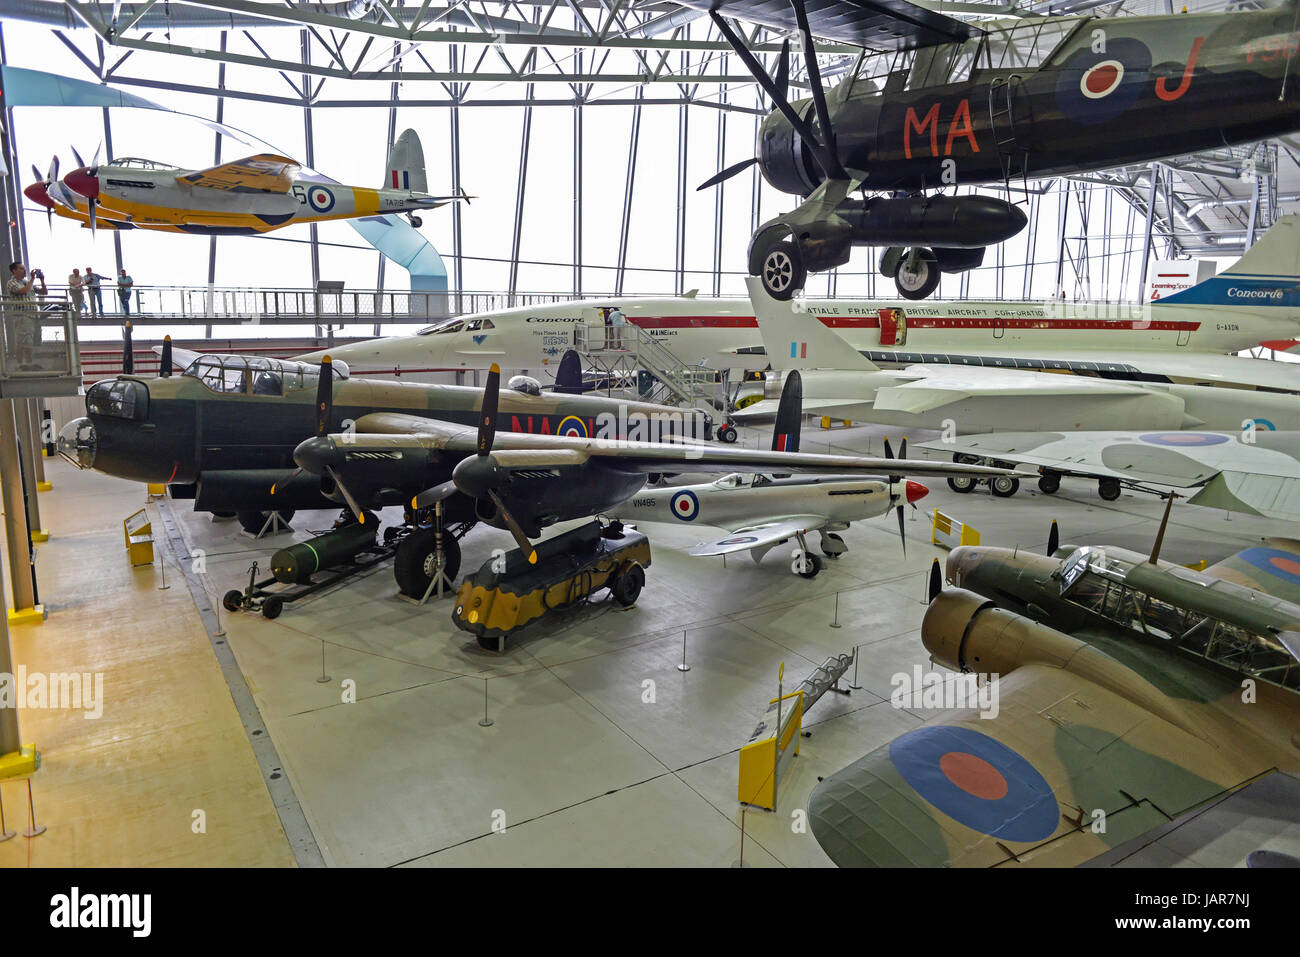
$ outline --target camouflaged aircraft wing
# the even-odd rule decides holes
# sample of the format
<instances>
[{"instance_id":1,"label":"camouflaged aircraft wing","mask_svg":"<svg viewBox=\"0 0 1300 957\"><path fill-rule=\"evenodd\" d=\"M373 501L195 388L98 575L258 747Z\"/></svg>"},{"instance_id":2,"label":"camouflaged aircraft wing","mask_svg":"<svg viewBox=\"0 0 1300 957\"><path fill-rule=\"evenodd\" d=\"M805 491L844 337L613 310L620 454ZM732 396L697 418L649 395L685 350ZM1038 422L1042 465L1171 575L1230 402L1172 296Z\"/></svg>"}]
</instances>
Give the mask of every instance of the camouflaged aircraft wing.
<instances>
[{"instance_id":1,"label":"camouflaged aircraft wing","mask_svg":"<svg viewBox=\"0 0 1300 957\"><path fill-rule=\"evenodd\" d=\"M1206 569L1203 574L1250 588L1294 604L1300 604L1300 541L1292 538L1265 538L1261 545L1245 549Z\"/></svg>"},{"instance_id":2,"label":"camouflaged aircraft wing","mask_svg":"<svg viewBox=\"0 0 1300 957\"><path fill-rule=\"evenodd\" d=\"M815 530L825 525L828 521L825 516L801 515L789 517L774 518L736 528L717 540L700 543L689 549L689 554L693 556L718 556L775 544L794 537L797 533Z\"/></svg>"},{"instance_id":3,"label":"camouflaged aircraft wing","mask_svg":"<svg viewBox=\"0 0 1300 957\"><path fill-rule=\"evenodd\" d=\"M999 679L997 717L981 718L977 710L946 711L825 779L813 790L808 807L812 832L830 859L840 866L1072 866L1087 861L1273 769L1274 762L1266 752L1255 753L1201 731L1188 703L1173 701L1094 648L1084 648L1061 667L1026 663ZM1147 706L1144 701L1163 701L1164 718ZM1080 673L1089 669L1104 680L1091 681ZM1118 683L1103 679L1106 674L1125 678Z\"/></svg>"}]
</instances>

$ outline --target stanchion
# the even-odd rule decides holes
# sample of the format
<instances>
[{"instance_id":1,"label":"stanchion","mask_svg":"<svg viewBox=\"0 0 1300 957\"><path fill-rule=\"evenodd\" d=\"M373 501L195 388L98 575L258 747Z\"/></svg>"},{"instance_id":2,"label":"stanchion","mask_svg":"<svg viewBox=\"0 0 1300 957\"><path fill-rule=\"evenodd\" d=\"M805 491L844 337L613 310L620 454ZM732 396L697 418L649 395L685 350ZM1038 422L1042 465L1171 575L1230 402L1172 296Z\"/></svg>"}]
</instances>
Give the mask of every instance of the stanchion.
<instances>
[{"instance_id":1,"label":"stanchion","mask_svg":"<svg viewBox=\"0 0 1300 957\"><path fill-rule=\"evenodd\" d=\"M4 815L3 804L2 788L0 788L0 844L16 837L16 832L10 831L6 828Z\"/></svg>"},{"instance_id":2,"label":"stanchion","mask_svg":"<svg viewBox=\"0 0 1300 957\"><path fill-rule=\"evenodd\" d=\"M325 673L325 642L321 639L321 675L316 679L317 683L327 683L333 679Z\"/></svg>"},{"instance_id":3,"label":"stanchion","mask_svg":"<svg viewBox=\"0 0 1300 957\"><path fill-rule=\"evenodd\" d=\"M837 591L835 594L834 619L832 623L830 623L829 627L837 629L842 627L838 620L838 606L840 593Z\"/></svg>"},{"instance_id":4,"label":"stanchion","mask_svg":"<svg viewBox=\"0 0 1300 957\"><path fill-rule=\"evenodd\" d=\"M739 859L731 865L734 868L743 868L746 866L743 858L744 849L745 829L747 808L742 805L741 812L741 822L740 829L741 833L740 844L740 852Z\"/></svg>"},{"instance_id":5,"label":"stanchion","mask_svg":"<svg viewBox=\"0 0 1300 957\"><path fill-rule=\"evenodd\" d=\"M681 672L689 672L691 666L686 663L686 652L687 630L684 629L683 633L682 652L682 663L677 666L677 669Z\"/></svg>"},{"instance_id":6,"label":"stanchion","mask_svg":"<svg viewBox=\"0 0 1300 957\"><path fill-rule=\"evenodd\" d=\"M855 645L853 648L854 672L853 680L848 687L852 690L862 690L857 680L858 676L858 661L860 645Z\"/></svg>"},{"instance_id":7,"label":"stanchion","mask_svg":"<svg viewBox=\"0 0 1300 957\"><path fill-rule=\"evenodd\" d=\"M484 716L478 723L480 727L487 727L491 726L495 723L488 715L488 678L483 678L484 700Z\"/></svg>"},{"instance_id":8,"label":"stanchion","mask_svg":"<svg viewBox=\"0 0 1300 957\"><path fill-rule=\"evenodd\" d=\"M161 570L162 582L158 590L166 590L170 588L170 586L166 581L165 567L167 563L165 555L160 555L159 565Z\"/></svg>"},{"instance_id":9,"label":"stanchion","mask_svg":"<svg viewBox=\"0 0 1300 957\"><path fill-rule=\"evenodd\" d=\"M217 629L213 632L213 636L219 638L224 638L227 634L222 623L222 617L223 603L220 599L212 602L216 615Z\"/></svg>"},{"instance_id":10,"label":"stanchion","mask_svg":"<svg viewBox=\"0 0 1300 957\"><path fill-rule=\"evenodd\" d=\"M27 784L29 815L29 827L22 833L25 838L33 838L46 832L47 828L36 823L34 813L34 804L32 794L31 778L27 777Z\"/></svg>"}]
</instances>

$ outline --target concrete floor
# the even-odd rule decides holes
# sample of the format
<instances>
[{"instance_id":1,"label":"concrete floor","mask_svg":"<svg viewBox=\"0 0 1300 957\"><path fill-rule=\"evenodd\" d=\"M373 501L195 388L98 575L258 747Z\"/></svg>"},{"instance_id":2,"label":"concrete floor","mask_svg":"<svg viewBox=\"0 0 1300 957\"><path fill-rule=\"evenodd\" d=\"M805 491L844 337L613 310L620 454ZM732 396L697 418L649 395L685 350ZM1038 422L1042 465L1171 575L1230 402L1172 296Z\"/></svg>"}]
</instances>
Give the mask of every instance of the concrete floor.
<instances>
[{"instance_id":1,"label":"concrete floor","mask_svg":"<svg viewBox=\"0 0 1300 957\"><path fill-rule=\"evenodd\" d=\"M274 622L249 613L222 616L229 643L324 863L370 866L587 865L733 865L743 853L745 865L828 866L830 862L796 819L816 781L919 723L922 716L888 706L890 676L928 662L918 636L928 567L941 550L929 544L928 510L936 505L979 529L985 542L1043 549L1052 517L1060 521L1063 540L1148 548L1162 508L1156 498L1129 493L1104 504L1089 484L1069 481L1051 498L1028 486L1013 500L953 493L935 479L921 511L908 521L906 558L892 516L856 524L843 535L851 551L809 582L792 575L781 549L756 566L745 554L722 562L685 555L708 531L647 524L654 557L642 599L630 610L602 601L519 633L503 655L486 652L450 621L450 599L418 607L398 599L388 563L340 587L291 604ZM780 782L780 812L743 811L736 798L738 752L777 689L777 669L784 663L787 689L795 686L825 658L861 645L857 690L850 696L826 695L807 716L801 753ZM162 505L205 566L197 578L210 603L245 582L252 560L266 565L274 549L329 527L335 513L300 513L291 532L255 543L232 521L214 521L179 502ZM1187 507L1175 509L1163 556L1188 563L1217 560L1277 531L1276 524ZM825 432L808 426L803 448L880 452L880 429L862 427ZM512 543L505 532L478 527L464 541L463 573ZM106 533L80 542L77 563L120 563L120 543ZM55 606L76 587L71 578L48 585ZM51 462L57 501L72 471ZM1276 849L1300 853L1294 829L1277 838ZM72 474L95 488L121 485L98 475ZM744 429L743 444L767 445L763 429ZM680 672L684 634L689 672ZM837 594L841 629L832 629ZM480 727L485 701L492 726Z\"/></svg>"}]
</instances>

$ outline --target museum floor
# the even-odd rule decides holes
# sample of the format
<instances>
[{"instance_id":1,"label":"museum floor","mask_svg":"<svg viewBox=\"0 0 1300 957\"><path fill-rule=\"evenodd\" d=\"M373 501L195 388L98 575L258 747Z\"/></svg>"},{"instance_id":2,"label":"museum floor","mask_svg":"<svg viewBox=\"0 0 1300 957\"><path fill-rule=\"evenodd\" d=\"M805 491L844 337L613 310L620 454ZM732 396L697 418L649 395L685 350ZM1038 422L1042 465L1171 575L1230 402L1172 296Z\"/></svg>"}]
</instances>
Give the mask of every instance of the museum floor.
<instances>
[{"instance_id":1,"label":"museum floor","mask_svg":"<svg viewBox=\"0 0 1300 957\"><path fill-rule=\"evenodd\" d=\"M186 503L150 503L160 563L132 571L123 548L120 522L146 499L141 487L48 460L53 489L39 498L50 541L38 547L38 575L49 621L10 629L15 661L33 670L105 672L105 708L99 721L68 711L22 711L23 736L40 744L45 764L34 780L37 816L49 832L0 844L0 865L211 864L238 865L733 865L743 855L745 865L829 865L813 837L791 826L816 781L923 720L887 703L891 675L928 663L918 635L932 547L928 510L937 505L980 530L984 542L1043 549L1052 517L1059 519L1063 540L1148 548L1161 506L1153 497L1130 494L1104 504L1091 484L1067 480L1057 497L1027 487L1011 500L952 493L938 480L907 527L906 558L892 516L855 525L843 535L851 551L810 582L792 575L780 549L756 567L747 556L720 561L687 557L684 549L702 538L697 529L646 525L654 551L646 589L631 610L602 601L522 633L498 656L452 626L448 599L419 607L398 599L387 562L340 588L289 605L274 622L250 613L221 616L229 644L211 638L219 595L245 583L253 560L265 567L274 548L328 527L335 513L301 513L290 534L257 543L234 523L193 514ZM1300 820L1293 779L1242 792L1108 861L1117 864L1239 865L1257 847L1300 853ZM781 664L790 689L825 659L861 645L857 692L826 696L808 713L801 753L780 783L780 813L741 809L736 800L737 754L775 691ZM1189 563L1216 560L1277 529L1269 523L1188 507L1176 509L1162 557ZM803 448L880 451L880 429L822 431L808 425ZM464 542L463 572L477 567L495 547L511 547L508 533L479 527ZM25 788L11 781L2 790L10 827L25 827ZM763 429L745 429L742 444L766 443ZM203 810L207 833L194 833L194 811Z\"/></svg>"}]
</instances>

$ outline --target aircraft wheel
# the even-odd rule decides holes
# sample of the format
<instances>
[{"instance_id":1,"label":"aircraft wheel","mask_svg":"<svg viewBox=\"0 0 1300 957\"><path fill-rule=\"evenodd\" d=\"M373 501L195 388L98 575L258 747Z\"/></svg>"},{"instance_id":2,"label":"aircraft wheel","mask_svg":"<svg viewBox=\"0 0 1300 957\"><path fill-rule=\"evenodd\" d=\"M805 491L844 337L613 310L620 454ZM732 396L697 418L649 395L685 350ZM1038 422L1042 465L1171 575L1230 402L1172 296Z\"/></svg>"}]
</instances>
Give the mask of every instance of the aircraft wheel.
<instances>
[{"instance_id":1,"label":"aircraft wheel","mask_svg":"<svg viewBox=\"0 0 1300 957\"><path fill-rule=\"evenodd\" d=\"M1059 491L1061 480L1059 473L1050 472L1044 472L1038 480L1038 487L1040 491L1046 494L1055 494Z\"/></svg>"},{"instance_id":2,"label":"aircraft wheel","mask_svg":"<svg viewBox=\"0 0 1300 957\"><path fill-rule=\"evenodd\" d=\"M955 476L947 478L947 484L952 491L959 493L970 493L974 488L977 480L969 476Z\"/></svg>"},{"instance_id":3,"label":"aircraft wheel","mask_svg":"<svg viewBox=\"0 0 1300 957\"><path fill-rule=\"evenodd\" d=\"M401 594L418 599L424 596L434 578L437 562L437 533L432 529L414 531L397 546L394 562L394 575ZM453 534L448 530L443 530L444 571L448 580L454 582L458 573L461 559L460 547Z\"/></svg>"},{"instance_id":4,"label":"aircraft wheel","mask_svg":"<svg viewBox=\"0 0 1300 957\"><path fill-rule=\"evenodd\" d=\"M254 536L260 533L271 513L270 511L247 510L236 512L236 518L243 530ZM279 510L280 520L287 525L291 520L295 513L292 509Z\"/></svg>"},{"instance_id":5,"label":"aircraft wheel","mask_svg":"<svg viewBox=\"0 0 1300 957\"><path fill-rule=\"evenodd\" d=\"M645 576L644 571L640 565L634 565L616 578L611 588L611 593L617 602L624 607L629 607L635 603L645 583Z\"/></svg>"},{"instance_id":6,"label":"aircraft wheel","mask_svg":"<svg viewBox=\"0 0 1300 957\"><path fill-rule=\"evenodd\" d=\"M222 600L222 605L227 611L234 612L240 611L242 607L243 592L237 589L233 589L225 593Z\"/></svg>"},{"instance_id":7,"label":"aircraft wheel","mask_svg":"<svg viewBox=\"0 0 1300 957\"><path fill-rule=\"evenodd\" d=\"M279 596L273 596L266 597L262 605L261 612L264 617L268 619L275 619L280 615L283 609L284 603L283 599Z\"/></svg>"},{"instance_id":8,"label":"aircraft wheel","mask_svg":"<svg viewBox=\"0 0 1300 957\"><path fill-rule=\"evenodd\" d=\"M847 547L844 543L842 538L839 534L827 532L824 538L835 543L839 546L839 550L835 551L828 550L824 543L822 546L822 551L825 556L832 559L836 558L845 551L847 551Z\"/></svg>"},{"instance_id":9,"label":"aircraft wheel","mask_svg":"<svg viewBox=\"0 0 1300 957\"><path fill-rule=\"evenodd\" d=\"M1101 498L1106 501L1113 501L1119 498L1121 493L1121 486L1118 479L1110 478L1104 478L1099 480L1098 493Z\"/></svg>"},{"instance_id":10,"label":"aircraft wheel","mask_svg":"<svg viewBox=\"0 0 1300 957\"><path fill-rule=\"evenodd\" d=\"M1018 491L1020 483L1017 478L1006 476L996 476L990 482L990 486L992 494L997 497L1011 497Z\"/></svg>"},{"instance_id":11,"label":"aircraft wheel","mask_svg":"<svg viewBox=\"0 0 1300 957\"><path fill-rule=\"evenodd\" d=\"M718 429L717 434L719 441L729 444L737 442L738 433L734 426L728 424L724 424Z\"/></svg>"},{"instance_id":12,"label":"aircraft wheel","mask_svg":"<svg viewBox=\"0 0 1300 957\"><path fill-rule=\"evenodd\" d=\"M819 556L807 551L801 553L796 560L796 574L805 579L814 579L824 566L823 560Z\"/></svg>"},{"instance_id":13,"label":"aircraft wheel","mask_svg":"<svg viewBox=\"0 0 1300 957\"><path fill-rule=\"evenodd\" d=\"M215 518L226 519L235 518L237 514L236 512L220 511L215 511L211 513Z\"/></svg>"},{"instance_id":14,"label":"aircraft wheel","mask_svg":"<svg viewBox=\"0 0 1300 957\"><path fill-rule=\"evenodd\" d=\"M783 241L770 248L763 259L761 267L761 278L764 289L773 298L779 301L789 301L796 291L804 287L807 276L807 271L802 262L802 257L796 244L790 241Z\"/></svg>"},{"instance_id":15,"label":"aircraft wheel","mask_svg":"<svg viewBox=\"0 0 1300 957\"><path fill-rule=\"evenodd\" d=\"M422 226L422 221L421 217L417 216L411 216L410 219L410 223L413 227L417 229Z\"/></svg>"},{"instance_id":16,"label":"aircraft wheel","mask_svg":"<svg viewBox=\"0 0 1300 957\"><path fill-rule=\"evenodd\" d=\"M940 270L933 251L927 248L918 248L916 252L914 263L911 249L904 254L897 272L894 277L897 290L905 299L918 300L928 297L939 286Z\"/></svg>"}]
</instances>

